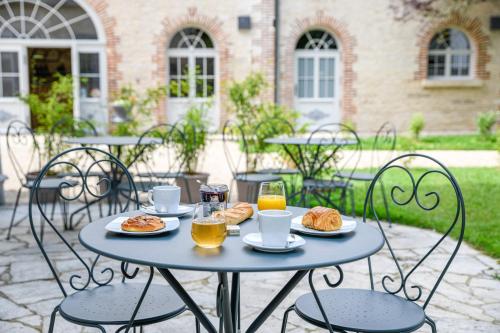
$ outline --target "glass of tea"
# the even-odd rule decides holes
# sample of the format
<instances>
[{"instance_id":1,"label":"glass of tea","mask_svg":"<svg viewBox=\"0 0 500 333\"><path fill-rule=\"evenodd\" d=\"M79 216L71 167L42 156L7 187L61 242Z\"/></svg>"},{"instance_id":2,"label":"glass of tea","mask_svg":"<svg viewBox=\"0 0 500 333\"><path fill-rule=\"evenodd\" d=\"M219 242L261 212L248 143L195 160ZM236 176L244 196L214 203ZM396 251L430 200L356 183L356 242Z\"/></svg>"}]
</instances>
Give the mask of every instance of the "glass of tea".
<instances>
[{"instance_id":1,"label":"glass of tea","mask_svg":"<svg viewBox=\"0 0 500 333\"><path fill-rule=\"evenodd\" d=\"M261 183L257 202L259 210L286 210L286 200L284 184L282 181L276 181L274 182L263 182Z\"/></svg>"},{"instance_id":2,"label":"glass of tea","mask_svg":"<svg viewBox=\"0 0 500 333\"><path fill-rule=\"evenodd\" d=\"M207 203L200 203L195 205L191 232L193 241L195 242L197 246L204 248L218 248L224 241L227 233L224 213L225 205L224 203L210 203L208 206Z\"/></svg>"}]
</instances>

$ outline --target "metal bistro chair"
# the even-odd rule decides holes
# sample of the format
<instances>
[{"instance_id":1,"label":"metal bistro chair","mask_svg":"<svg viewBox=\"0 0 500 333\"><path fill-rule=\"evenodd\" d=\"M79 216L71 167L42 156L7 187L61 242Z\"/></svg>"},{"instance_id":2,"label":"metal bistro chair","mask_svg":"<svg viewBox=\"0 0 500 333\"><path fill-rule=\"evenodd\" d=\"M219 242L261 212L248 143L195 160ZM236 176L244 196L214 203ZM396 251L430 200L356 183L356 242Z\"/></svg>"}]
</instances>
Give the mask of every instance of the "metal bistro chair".
<instances>
[{"instance_id":1,"label":"metal bistro chair","mask_svg":"<svg viewBox=\"0 0 500 333\"><path fill-rule=\"evenodd\" d=\"M353 217L355 215L354 192L351 181L350 175L354 174L361 156L361 142L356 132L346 125L339 123L330 123L322 126L312 132L308 139L307 150L304 154L305 163L310 171L310 178L304 179L302 192L300 201L306 206L310 206L308 195L312 195L317 201L336 208L345 214L347 211L347 204L348 196L350 197L351 211ZM339 196L338 201L332 197L337 195ZM347 175L341 177L340 174Z\"/></svg>"},{"instance_id":2,"label":"metal bistro chair","mask_svg":"<svg viewBox=\"0 0 500 333\"><path fill-rule=\"evenodd\" d=\"M18 120L13 120L8 126L6 136L7 152L13 168L16 177L19 181L19 185L6 239L9 240L11 235L12 227L18 225L28 216L24 216L17 221L15 221L18 205L23 189L31 190L33 186L33 182L41 168L42 159L39 145L34 132L26 123ZM46 178L40 183L39 188L44 191L43 203L45 208L49 202L52 206L52 210L51 214L53 217L58 198L55 194L61 184L68 181L53 174L50 178ZM25 156L21 155L21 151L27 151L29 155ZM43 240L43 232L41 236Z\"/></svg>"},{"instance_id":3,"label":"metal bistro chair","mask_svg":"<svg viewBox=\"0 0 500 333\"><path fill-rule=\"evenodd\" d=\"M376 256L368 257L368 266L370 277L370 290L345 288L316 290L313 281L313 269L309 274L309 283L312 293L301 296L285 313L282 329L285 333L288 313L295 310L299 317L316 326L327 329L331 332L412 332L427 324L431 327L432 332L437 332L436 323L426 314L426 309L458 251L463 238L466 219L464 201L460 188L455 178L445 166L431 157L419 154L406 154L392 160L379 170L370 185L365 199L363 219L366 224L368 215L374 216L376 224L383 236L389 253L394 263L394 272L379 274L374 273ZM449 226L446 231L435 243L431 241L421 256L415 258L415 264L401 263L397 245L393 246L384 230L384 226L379 220L375 206L376 201L375 188L382 176L397 173L399 181L391 183L390 196L393 204L398 207L416 210L423 219L432 217L432 214L449 212ZM442 271L431 278L432 270L419 270L430 257L435 252L442 261ZM413 171L404 166L403 160L417 159L432 166L425 171ZM340 274L339 280L333 283L324 275L326 283L333 288L339 286L344 278L341 266L334 266ZM450 254L445 256L439 251L444 247L451 250ZM452 232L459 240L451 239ZM384 289L378 292L375 287ZM415 281L421 277L421 283ZM393 243L397 240L395 235Z\"/></svg>"},{"instance_id":4,"label":"metal bistro chair","mask_svg":"<svg viewBox=\"0 0 500 333\"><path fill-rule=\"evenodd\" d=\"M393 158L395 148L397 139L397 132L395 126L389 122L384 122L377 131L370 154L370 168L368 172L364 172L356 171L351 174L349 173L340 173L339 176L344 178L348 178L354 181L361 181L367 183L372 182L377 171L380 167ZM381 190L383 200L387 219L392 227L392 220L390 216L389 208L382 179L380 179L379 183Z\"/></svg>"},{"instance_id":5,"label":"metal bistro chair","mask_svg":"<svg viewBox=\"0 0 500 333\"><path fill-rule=\"evenodd\" d=\"M116 272L109 266L101 270L98 263L100 255L96 256L91 264L77 252L72 241L66 239L40 205L41 185L44 179L51 170L58 170L62 167L69 168L80 175L77 191L69 191L68 183L60 183L57 194L59 198L70 203L80 198L85 192L87 196L103 199L112 194L113 187L117 186L116 180L109 176L96 182L87 176L93 169L106 170L119 169L123 176L119 183L128 183L129 200L121 205L121 212L138 209L136 188L132 178L126 167L111 154L95 148L79 147L62 152L49 161L42 170L34 182L30 197L29 216L32 233L63 295L63 301L55 307L51 315L49 332L53 332L57 312L66 320L79 325L98 328L102 332L106 332L102 325L119 325L117 332L141 326L157 323L175 317L186 310L186 306L170 287L152 284L154 270L149 266L149 276L145 284L126 281L136 277L139 271L138 267L131 273L127 272L127 263L121 262L122 280L116 283L112 283ZM58 239L80 265L80 269L68 278L60 277L52 257L53 251L46 250L47 242L42 244L34 222L34 214L40 214L53 233L50 239ZM75 163L73 153L80 157L82 152L91 155L94 161L83 168Z\"/></svg>"},{"instance_id":6,"label":"metal bistro chair","mask_svg":"<svg viewBox=\"0 0 500 333\"><path fill-rule=\"evenodd\" d=\"M262 155L258 160L257 173L284 176L289 177L288 184L291 190L290 193L295 193L295 190L300 172L297 168L290 167L293 163L289 156L283 152L280 146L270 144L265 142L266 139L275 137L279 135L286 135L295 136L295 130L292 124L284 119L276 118L260 122L255 128L255 139L261 151L271 150L269 154L260 154Z\"/></svg>"},{"instance_id":7,"label":"metal bistro chair","mask_svg":"<svg viewBox=\"0 0 500 333\"><path fill-rule=\"evenodd\" d=\"M229 187L231 193L235 180L237 184L238 196L238 200L254 203L258 201L257 200L260 184L264 182L283 180L279 175L266 174L255 172L248 172L247 170L251 169L250 165L250 153L246 137L242 128L229 119L224 125L222 134L224 150L229 167L233 176ZM245 167L245 171L241 170Z\"/></svg>"},{"instance_id":8,"label":"metal bistro chair","mask_svg":"<svg viewBox=\"0 0 500 333\"><path fill-rule=\"evenodd\" d=\"M161 124L150 127L141 135L137 145L133 149L133 160L129 163L128 168L134 168L137 188L142 192L146 192L154 186L175 184L176 180L182 176L182 172L185 162L180 156L177 142L184 139L184 135L175 125L165 124ZM144 138L154 137L162 140L161 144L142 144Z\"/></svg>"}]
</instances>

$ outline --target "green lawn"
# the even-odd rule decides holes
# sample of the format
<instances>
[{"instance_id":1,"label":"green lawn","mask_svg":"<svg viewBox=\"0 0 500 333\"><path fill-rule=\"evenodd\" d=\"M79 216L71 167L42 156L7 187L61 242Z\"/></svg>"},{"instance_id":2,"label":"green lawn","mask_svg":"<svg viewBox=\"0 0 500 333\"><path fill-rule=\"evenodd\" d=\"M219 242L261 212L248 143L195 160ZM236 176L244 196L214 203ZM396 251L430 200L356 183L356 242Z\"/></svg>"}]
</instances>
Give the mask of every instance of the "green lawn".
<instances>
[{"instance_id":1,"label":"green lawn","mask_svg":"<svg viewBox=\"0 0 500 333\"><path fill-rule=\"evenodd\" d=\"M466 227L464 239L471 245L496 258L500 258L500 169L494 168L454 168L450 169L460 185L464 198L466 210ZM451 194L452 189L443 177L429 174L422 183L419 193L422 204L430 206L434 203L433 195L425 197L425 194L431 191L436 191L440 196L440 203L434 210L427 212L417 207L413 202L406 206L398 206L391 202L390 213L394 223L410 225L436 230L444 233L450 226L456 205ZM401 172L395 171L384 175L384 184L387 192L395 185L409 184L409 179ZM355 186L356 215L362 215L366 185L358 182ZM379 189L375 194L375 205L379 216L385 219L385 213ZM403 200L406 193L400 194L399 199ZM422 170L416 170L415 175L422 174ZM452 235L457 236L456 231Z\"/></svg>"},{"instance_id":2,"label":"green lawn","mask_svg":"<svg viewBox=\"0 0 500 333\"><path fill-rule=\"evenodd\" d=\"M477 135L442 135L440 136L423 136L418 141L406 136L398 136L397 139L396 149L405 151L410 150L500 150L500 136L498 135L490 139L485 139ZM374 137L369 137L365 138L361 138L363 149L369 149L373 146Z\"/></svg>"}]
</instances>

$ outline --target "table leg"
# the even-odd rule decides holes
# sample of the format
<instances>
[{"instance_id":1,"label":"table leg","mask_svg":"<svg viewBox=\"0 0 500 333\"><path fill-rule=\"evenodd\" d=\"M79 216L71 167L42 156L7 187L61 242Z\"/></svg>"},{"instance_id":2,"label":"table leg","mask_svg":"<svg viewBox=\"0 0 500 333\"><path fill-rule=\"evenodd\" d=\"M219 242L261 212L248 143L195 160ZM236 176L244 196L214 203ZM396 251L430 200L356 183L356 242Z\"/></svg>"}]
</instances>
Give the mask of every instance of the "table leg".
<instances>
[{"instance_id":1,"label":"table leg","mask_svg":"<svg viewBox=\"0 0 500 333\"><path fill-rule=\"evenodd\" d=\"M235 333L240 331L240 273L233 273L231 283L232 283L231 290L231 304L232 320Z\"/></svg>"},{"instance_id":2,"label":"table leg","mask_svg":"<svg viewBox=\"0 0 500 333\"><path fill-rule=\"evenodd\" d=\"M296 286L308 272L307 270L300 270L302 271L297 271L294 275L272 300L252 323L245 333L251 333L256 332L259 328L278 306L284 299Z\"/></svg>"},{"instance_id":3,"label":"table leg","mask_svg":"<svg viewBox=\"0 0 500 333\"><path fill-rule=\"evenodd\" d=\"M222 286L222 309L224 329L224 333L233 333L233 318L232 307L230 303L229 285L227 276L227 272L218 272L218 276L219 282Z\"/></svg>"},{"instance_id":4,"label":"table leg","mask_svg":"<svg viewBox=\"0 0 500 333\"><path fill-rule=\"evenodd\" d=\"M217 333L216 329L207 317L198 306L194 300L190 296L178 281L172 274L168 269L157 268L160 273L167 281L180 298L181 298L193 314L200 322L207 331L211 333ZM226 287L227 285L227 274L226 276Z\"/></svg>"}]
</instances>

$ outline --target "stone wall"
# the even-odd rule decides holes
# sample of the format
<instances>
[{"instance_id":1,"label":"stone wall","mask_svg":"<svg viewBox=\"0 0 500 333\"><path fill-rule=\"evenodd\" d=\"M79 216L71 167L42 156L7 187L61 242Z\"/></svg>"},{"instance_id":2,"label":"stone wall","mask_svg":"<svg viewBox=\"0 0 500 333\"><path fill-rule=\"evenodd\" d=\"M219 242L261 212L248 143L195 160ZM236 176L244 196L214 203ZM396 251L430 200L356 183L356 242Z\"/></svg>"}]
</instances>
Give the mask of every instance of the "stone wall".
<instances>
[{"instance_id":1,"label":"stone wall","mask_svg":"<svg viewBox=\"0 0 500 333\"><path fill-rule=\"evenodd\" d=\"M406 22L394 20L389 0L374 1L356 0L347 1L319 0L281 1L281 31L280 58L281 102L293 108L294 71L294 48L298 37L309 28L322 28L333 34L337 40L341 54L340 89L340 107L343 120L352 119L361 132L370 132L386 120L393 121L401 132L405 130L413 113L420 112L425 115L427 132L462 132L475 130L475 118L478 112L495 109L500 98L500 32L489 30L490 15L500 15L500 3L492 0L476 5L465 13L438 20L413 20ZM133 83L143 88L167 81L165 65L168 41L177 30L186 26L195 26L206 30L215 42L219 59L220 106L223 120L227 117L227 100L224 87L232 80L240 80L251 72L262 71L271 85L274 79L274 0L226 1L208 0L204 1L190 0L176 2L155 0L129 1L125 6L122 0L107 0L104 6L100 1L89 0L103 20L108 38L108 68L110 91L125 83ZM434 33L447 26L461 28L470 37L474 50L473 69L476 77L469 82L437 85L425 80L427 44ZM241 15L250 15L252 20L252 30L238 30L237 17ZM161 121L169 118L164 104L154 120ZM267 99L272 99L272 85L266 93Z\"/></svg>"}]
</instances>

